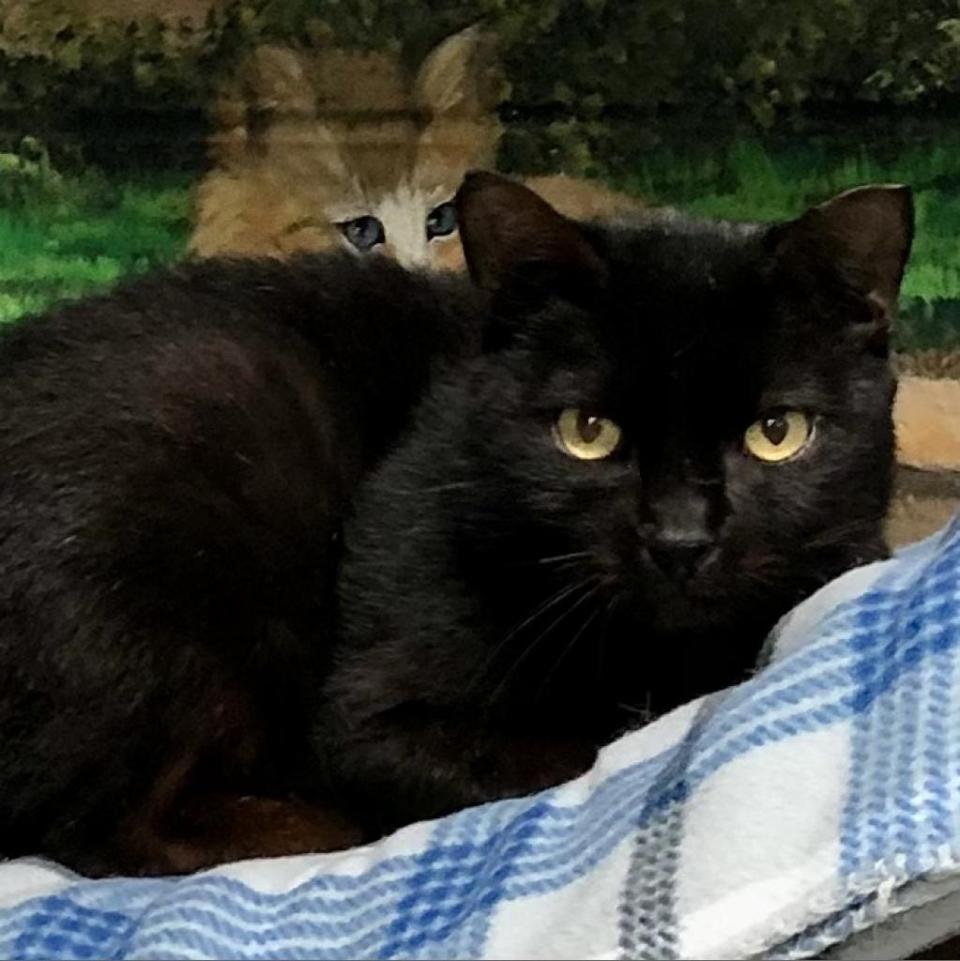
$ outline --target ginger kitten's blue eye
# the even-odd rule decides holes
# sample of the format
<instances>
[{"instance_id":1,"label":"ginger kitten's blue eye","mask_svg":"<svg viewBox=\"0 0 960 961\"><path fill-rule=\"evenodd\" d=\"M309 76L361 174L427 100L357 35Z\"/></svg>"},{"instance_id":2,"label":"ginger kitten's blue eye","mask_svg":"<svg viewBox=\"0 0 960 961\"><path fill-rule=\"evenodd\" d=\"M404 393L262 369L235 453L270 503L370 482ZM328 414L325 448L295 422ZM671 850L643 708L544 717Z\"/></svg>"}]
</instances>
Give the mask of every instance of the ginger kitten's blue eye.
<instances>
[{"instance_id":1,"label":"ginger kitten's blue eye","mask_svg":"<svg viewBox=\"0 0 960 961\"><path fill-rule=\"evenodd\" d=\"M427 216L426 229L428 240L438 237L450 235L457 228L457 219L456 210L452 202L446 202L433 209Z\"/></svg>"},{"instance_id":2,"label":"ginger kitten's blue eye","mask_svg":"<svg viewBox=\"0 0 960 961\"><path fill-rule=\"evenodd\" d=\"M348 221L344 221L336 224L348 241L358 250L367 251L385 242L385 234L382 222L374 216L366 215Z\"/></svg>"}]
</instances>

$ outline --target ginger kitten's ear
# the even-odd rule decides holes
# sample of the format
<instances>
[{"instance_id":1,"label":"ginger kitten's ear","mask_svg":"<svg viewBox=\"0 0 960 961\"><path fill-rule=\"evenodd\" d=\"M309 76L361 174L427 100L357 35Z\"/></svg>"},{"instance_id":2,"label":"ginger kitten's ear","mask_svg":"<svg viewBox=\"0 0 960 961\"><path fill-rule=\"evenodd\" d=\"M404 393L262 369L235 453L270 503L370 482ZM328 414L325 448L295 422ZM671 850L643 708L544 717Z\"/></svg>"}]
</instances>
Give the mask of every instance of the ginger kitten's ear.
<instances>
[{"instance_id":1,"label":"ginger kitten's ear","mask_svg":"<svg viewBox=\"0 0 960 961\"><path fill-rule=\"evenodd\" d=\"M265 44L255 48L248 61L244 79L249 89L253 107L261 112L283 116L313 116L316 111L316 95L308 59L296 50L273 44Z\"/></svg>"},{"instance_id":2,"label":"ginger kitten's ear","mask_svg":"<svg viewBox=\"0 0 960 961\"><path fill-rule=\"evenodd\" d=\"M491 291L550 286L559 294L602 284L606 267L597 252L575 224L560 214L544 200L522 184L489 172L473 172L467 175L455 198L461 239L471 277L478 286Z\"/></svg>"},{"instance_id":3,"label":"ginger kitten's ear","mask_svg":"<svg viewBox=\"0 0 960 961\"><path fill-rule=\"evenodd\" d=\"M903 185L870 185L849 190L808 211L796 220L776 229L778 259L789 269L792 264L801 269L812 263L829 264L870 303L875 321L885 327L895 314L900 287L911 247L914 228L914 215L911 190Z\"/></svg>"},{"instance_id":4,"label":"ginger kitten's ear","mask_svg":"<svg viewBox=\"0 0 960 961\"><path fill-rule=\"evenodd\" d=\"M417 182L431 189L443 184L451 192L469 168L493 166L503 130L497 110L508 90L498 58L497 36L475 25L445 39L426 56L414 81L413 104L426 123L418 139L415 172Z\"/></svg>"},{"instance_id":5,"label":"ginger kitten's ear","mask_svg":"<svg viewBox=\"0 0 960 961\"><path fill-rule=\"evenodd\" d=\"M414 85L414 96L417 104L433 117L455 114L470 117L484 117L496 108L505 95L505 83L498 58L496 36L475 24L443 40L426 56L417 73Z\"/></svg>"},{"instance_id":6,"label":"ginger kitten's ear","mask_svg":"<svg viewBox=\"0 0 960 961\"><path fill-rule=\"evenodd\" d=\"M208 107L208 114L214 128L210 143L210 156L216 163L225 164L241 160L251 148L264 146L269 125L277 118L312 117L315 113L316 93L307 58L296 50L266 43L255 48L232 75L222 81Z\"/></svg>"}]
</instances>

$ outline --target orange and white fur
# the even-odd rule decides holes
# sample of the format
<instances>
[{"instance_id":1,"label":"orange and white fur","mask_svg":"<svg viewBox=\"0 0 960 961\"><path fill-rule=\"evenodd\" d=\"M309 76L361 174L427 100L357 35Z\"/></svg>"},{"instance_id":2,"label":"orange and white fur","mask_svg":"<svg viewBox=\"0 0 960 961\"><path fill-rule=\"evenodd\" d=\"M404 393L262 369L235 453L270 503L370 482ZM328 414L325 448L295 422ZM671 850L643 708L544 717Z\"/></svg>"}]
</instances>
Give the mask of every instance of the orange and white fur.
<instances>
[{"instance_id":1,"label":"orange and white fur","mask_svg":"<svg viewBox=\"0 0 960 961\"><path fill-rule=\"evenodd\" d=\"M201 257L226 254L284 256L296 251L346 248L391 256L408 266L461 269L464 260L449 202L468 169L493 167L502 130L496 111L505 91L492 36L473 26L441 41L410 77L397 56L329 47L307 50L261 45L222 89L213 106L215 133L210 146L211 169L198 185L195 197L195 227L190 243L190 253ZM562 212L578 218L610 216L640 203L593 182L559 174L525 181Z\"/></svg>"}]
</instances>

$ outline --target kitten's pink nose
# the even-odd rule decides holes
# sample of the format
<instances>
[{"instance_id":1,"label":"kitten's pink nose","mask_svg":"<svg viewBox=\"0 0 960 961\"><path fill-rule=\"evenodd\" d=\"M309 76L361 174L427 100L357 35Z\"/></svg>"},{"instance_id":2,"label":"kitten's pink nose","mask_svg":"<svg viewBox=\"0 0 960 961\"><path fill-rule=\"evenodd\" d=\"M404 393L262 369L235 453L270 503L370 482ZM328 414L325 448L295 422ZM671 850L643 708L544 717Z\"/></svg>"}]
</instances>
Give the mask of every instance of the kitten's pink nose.
<instances>
[{"instance_id":1,"label":"kitten's pink nose","mask_svg":"<svg viewBox=\"0 0 960 961\"><path fill-rule=\"evenodd\" d=\"M704 560L713 543L711 537L687 532L673 532L669 530L660 533L647 547L650 557L663 573L675 581L686 581L694 575Z\"/></svg>"}]
</instances>

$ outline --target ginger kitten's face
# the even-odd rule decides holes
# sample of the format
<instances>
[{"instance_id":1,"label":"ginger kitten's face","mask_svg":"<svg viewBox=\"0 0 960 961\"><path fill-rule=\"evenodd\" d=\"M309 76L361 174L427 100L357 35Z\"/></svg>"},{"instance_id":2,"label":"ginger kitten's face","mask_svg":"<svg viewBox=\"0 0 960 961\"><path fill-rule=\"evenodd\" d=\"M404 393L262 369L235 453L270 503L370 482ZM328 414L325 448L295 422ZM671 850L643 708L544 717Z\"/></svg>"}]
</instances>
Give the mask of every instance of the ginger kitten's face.
<instances>
[{"instance_id":1,"label":"ginger kitten's face","mask_svg":"<svg viewBox=\"0 0 960 961\"><path fill-rule=\"evenodd\" d=\"M463 261L452 198L467 172L493 164L501 130L496 110L501 93L498 69L492 57L492 39L473 26L443 41L425 59L412 79L394 56L322 49L311 54L278 47L260 47L236 82L214 105L215 134L211 151L215 166L197 188L196 227L189 247L199 257L229 254L282 256L297 251L327 250L342 246L361 255L387 254L409 268L462 269Z\"/></svg>"},{"instance_id":2,"label":"ginger kitten's face","mask_svg":"<svg viewBox=\"0 0 960 961\"><path fill-rule=\"evenodd\" d=\"M451 199L455 190L444 184L420 186L414 177L382 192L360 192L356 200L346 199L347 191L323 210L322 217L335 228L335 241L351 251L360 254L381 254L392 257L406 267L457 270L463 268L463 254L458 234L456 211ZM466 173L465 169L457 172L462 176Z\"/></svg>"},{"instance_id":3,"label":"ginger kitten's face","mask_svg":"<svg viewBox=\"0 0 960 961\"><path fill-rule=\"evenodd\" d=\"M440 190L423 192L405 184L393 193L382 197L368 211L355 216L349 211L331 216L347 247L361 253L383 252L392 256L405 266L459 269L462 264L462 252L457 235L456 211L451 200L439 201Z\"/></svg>"}]
</instances>

